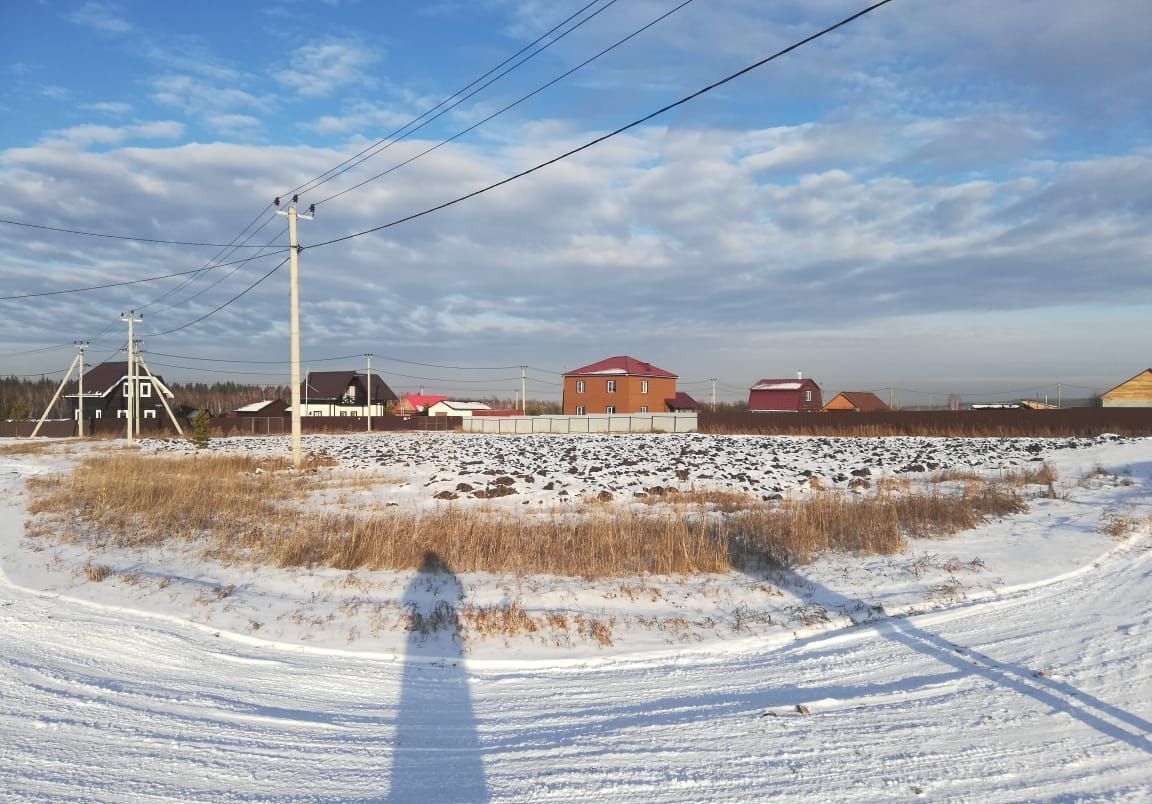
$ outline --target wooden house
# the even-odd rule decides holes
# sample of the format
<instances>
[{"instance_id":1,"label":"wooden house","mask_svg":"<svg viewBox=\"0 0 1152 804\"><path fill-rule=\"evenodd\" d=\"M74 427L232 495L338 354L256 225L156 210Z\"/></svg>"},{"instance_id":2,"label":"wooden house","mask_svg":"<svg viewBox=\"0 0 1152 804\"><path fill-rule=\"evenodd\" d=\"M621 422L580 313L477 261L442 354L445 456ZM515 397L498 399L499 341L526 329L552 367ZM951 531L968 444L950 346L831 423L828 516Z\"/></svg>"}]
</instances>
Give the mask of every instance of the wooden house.
<instances>
[{"instance_id":1,"label":"wooden house","mask_svg":"<svg viewBox=\"0 0 1152 804\"><path fill-rule=\"evenodd\" d=\"M828 411L882 412L891 410L889 406L872 392L845 391L839 393L823 406L823 410Z\"/></svg>"},{"instance_id":2,"label":"wooden house","mask_svg":"<svg viewBox=\"0 0 1152 804\"><path fill-rule=\"evenodd\" d=\"M323 372L309 372L301 388L301 405L304 416L384 416L388 402L396 402L397 397L377 374L368 375L357 371L327 371Z\"/></svg>"},{"instance_id":3,"label":"wooden house","mask_svg":"<svg viewBox=\"0 0 1152 804\"><path fill-rule=\"evenodd\" d=\"M751 387L747 407L750 412L813 412L822 410L822 396L820 387L811 379L798 377L794 379L762 379Z\"/></svg>"},{"instance_id":4,"label":"wooden house","mask_svg":"<svg viewBox=\"0 0 1152 804\"><path fill-rule=\"evenodd\" d=\"M614 356L563 374L563 414L570 415L644 413L668 412L668 402L677 400L676 375L647 363L628 356Z\"/></svg>"},{"instance_id":5,"label":"wooden house","mask_svg":"<svg viewBox=\"0 0 1152 804\"><path fill-rule=\"evenodd\" d=\"M128 411L129 386L127 361L101 363L83 375L83 411L85 419L126 418ZM175 397L159 376L140 376L142 370L138 368L139 373L136 378L137 395L141 419L159 419L166 416L160 397L161 393L170 401ZM79 418L80 408L79 381L73 381L64 387L64 397L67 402L72 419Z\"/></svg>"},{"instance_id":6,"label":"wooden house","mask_svg":"<svg viewBox=\"0 0 1152 804\"><path fill-rule=\"evenodd\" d=\"M1152 407L1152 368L1143 371L1101 395L1101 403L1103 407Z\"/></svg>"}]
</instances>

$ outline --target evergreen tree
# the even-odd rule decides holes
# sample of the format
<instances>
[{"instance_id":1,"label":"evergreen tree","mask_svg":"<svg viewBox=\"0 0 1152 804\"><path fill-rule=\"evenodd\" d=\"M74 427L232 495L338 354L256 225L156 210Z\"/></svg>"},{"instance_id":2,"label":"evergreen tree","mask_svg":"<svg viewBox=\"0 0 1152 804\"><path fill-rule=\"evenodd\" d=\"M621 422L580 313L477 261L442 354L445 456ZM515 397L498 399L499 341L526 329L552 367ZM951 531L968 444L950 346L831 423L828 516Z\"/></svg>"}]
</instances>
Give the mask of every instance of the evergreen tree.
<instances>
[{"instance_id":1,"label":"evergreen tree","mask_svg":"<svg viewBox=\"0 0 1152 804\"><path fill-rule=\"evenodd\" d=\"M211 438L211 416L206 409L201 408L192 419L192 432L189 439L198 450L207 446Z\"/></svg>"}]
</instances>

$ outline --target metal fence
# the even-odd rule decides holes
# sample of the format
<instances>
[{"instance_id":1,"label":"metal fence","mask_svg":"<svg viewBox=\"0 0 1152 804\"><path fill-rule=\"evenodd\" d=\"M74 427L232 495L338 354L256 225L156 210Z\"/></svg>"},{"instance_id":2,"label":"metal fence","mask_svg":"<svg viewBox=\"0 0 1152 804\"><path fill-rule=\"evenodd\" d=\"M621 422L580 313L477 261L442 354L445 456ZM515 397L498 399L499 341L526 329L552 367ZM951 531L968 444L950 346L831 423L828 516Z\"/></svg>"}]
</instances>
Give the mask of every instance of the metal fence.
<instances>
[{"instance_id":1,"label":"metal fence","mask_svg":"<svg viewBox=\"0 0 1152 804\"><path fill-rule=\"evenodd\" d=\"M839 436L886 436L893 435L971 437L1087 437L1110 433L1128 436L1152 436L1152 408L1072 408L1055 410L899 411L864 413L837 411L806 413L716 413L700 411L699 428L701 432L743 434Z\"/></svg>"},{"instance_id":2,"label":"metal fence","mask_svg":"<svg viewBox=\"0 0 1152 804\"><path fill-rule=\"evenodd\" d=\"M462 419L462 428L465 432L509 434L554 433L563 434L586 433L682 432L692 432L697 430L697 413L653 413L649 414L609 414L574 416L553 415L494 417L466 417Z\"/></svg>"}]
</instances>

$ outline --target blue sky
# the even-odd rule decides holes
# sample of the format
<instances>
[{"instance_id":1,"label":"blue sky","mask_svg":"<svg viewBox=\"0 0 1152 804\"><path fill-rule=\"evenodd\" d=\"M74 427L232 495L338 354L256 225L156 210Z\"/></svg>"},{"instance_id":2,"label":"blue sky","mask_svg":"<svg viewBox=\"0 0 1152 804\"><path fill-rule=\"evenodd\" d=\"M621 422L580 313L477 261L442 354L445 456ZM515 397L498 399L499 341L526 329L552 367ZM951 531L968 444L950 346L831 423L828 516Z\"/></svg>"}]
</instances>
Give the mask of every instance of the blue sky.
<instances>
[{"instance_id":1,"label":"blue sky","mask_svg":"<svg viewBox=\"0 0 1152 804\"><path fill-rule=\"evenodd\" d=\"M645 125L517 182L409 224L301 254L304 360L332 369L326 358L369 352L394 389L511 395L516 372L419 367L399 360L450 366L532 366L532 396L556 393L557 371L628 353L675 372L702 398L717 376L722 398L737 398L757 379L804 371L829 391L896 387L982 400L1010 391L1103 390L1148 367L1152 190L1148 43L1152 10L1143 0L1102 3L896 0L859 21ZM493 183L647 113L866 6L845 0L695 0L573 75L443 147L419 156L679 5L655 0L432 2L406 5L359 2L198 3L193 11L166 2L0 2L0 218L57 227L222 244L267 221L248 244L287 242L267 202L387 136L587 5L587 23L443 116L301 199L321 205L316 221L300 224L304 246L379 225ZM238 295L282 258L271 256L197 275L105 290L0 301L0 374L65 369L76 339L93 340L92 358L111 357L123 340L120 311L142 308L144 348L159 371L182 380L276 381L288 356L285 269L197 324L188 325ZM0 224L0 296L49 292L186 271L210 265L221 249L91 239ZM415 156L411 163L336 198L331 196ZM904 404L926 403L927 395L904 392Z\"/></svg>"}]
</instances>

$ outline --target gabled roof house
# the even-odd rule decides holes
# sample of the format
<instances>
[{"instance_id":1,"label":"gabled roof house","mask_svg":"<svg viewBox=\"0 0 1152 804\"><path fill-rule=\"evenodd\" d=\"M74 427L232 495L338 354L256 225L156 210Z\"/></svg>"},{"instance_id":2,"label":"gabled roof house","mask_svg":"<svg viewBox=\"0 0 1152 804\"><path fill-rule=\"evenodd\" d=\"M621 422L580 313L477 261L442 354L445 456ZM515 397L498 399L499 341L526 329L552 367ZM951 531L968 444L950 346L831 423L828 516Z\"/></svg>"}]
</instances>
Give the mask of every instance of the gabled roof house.
<instances>
[{"instance_id":1,"label":"gabled roof house","mask_svg":"<svg viewBox=\"0 0 1152 804\"><path fill-rule=\"evenodd\" d=\"M396 402L397 397L377 374L368 375L358 371L325 371L321 372L309 372L301 387L301 405L305 416L383 416L388 402ZM369 401L369 384L371 388L371 398Z\"/></svg>"},{"instance_id":2,"label":"gabled roof house","mask_svg":"<svg viewBox=\"0 0 1152 804\"><path fill-rule=\"evenodd\" d=\"M839 393L823 406L823 410L828 411L882 412L892 410L889 406L873 393L857 391L845 391Z\"/></svg>"},{"instance_id":3,"label":"gabled roof house","mask_svg":"<svg viewBox=\"0 0 1152 804\"><path fill-rule=\"evenodd\" d=\"M83 410L85 418L124 418L127 414L129 389L127 361L101 363L83 375ZM159 376L148 377L137 375L136 382L141 419L158 419L164 415L160 394L171 401L175 396ZM63 390L72 418L78 418L80 409L79 380L67 384Z\"/></svg>"},{"instance_id":4,"label":"gabled roof house","mask_svg":"<svg viewBox=\"0 0 1152 804\"><path fill-rule=\"evenodd\" d=\"M563 414L570 415L644 413L668 412L677 399L676 381L677 375L634 358L624 355L611 357L563 374Z\"/></svg>"},{"instance_id":5,"label":"gabled roof house","mask_svg":"<svg viewBox=\"0 0 1152 804\"><path fill-rule=\"evenodd\" d=\"M432 406L450 399L448 396L423 394L404 394L394 408L393 413L397 415L428 415L429 410Z\"/></svg>"},{"instance_id":6,"label":"gabled roof house","mask_svg":"<svg viewBox=\"0 0 1152 804\"><path fill-rule=\"evenodd\" d=\"M750 412L809 412L822 410L821 389L812 379L798 377L794 379L761 379L751 387L747 407Z\"/></svg>"},{"instance_id":7,"label":"gabled roof house","mask_svg":"<svg viewBox=\"0 0 1152 804\"><path fill-rule=\"evenodd\" d=\"M1152 407L1152 368L1149 368L1102 394L1100 398L1103 407Z\"/></svg>"}]
</instances>

